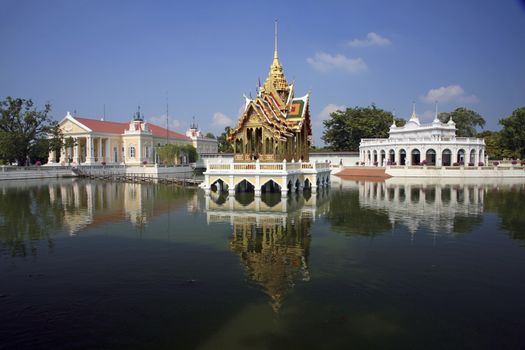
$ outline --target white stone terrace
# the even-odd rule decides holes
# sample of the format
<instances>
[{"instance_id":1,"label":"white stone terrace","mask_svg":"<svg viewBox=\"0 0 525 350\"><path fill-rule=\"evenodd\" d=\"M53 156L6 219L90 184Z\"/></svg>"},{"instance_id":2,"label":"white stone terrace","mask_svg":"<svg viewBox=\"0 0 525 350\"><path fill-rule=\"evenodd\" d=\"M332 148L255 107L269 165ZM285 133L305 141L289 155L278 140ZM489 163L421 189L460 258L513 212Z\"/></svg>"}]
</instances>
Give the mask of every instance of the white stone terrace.
<instances>
[{"instance_id":1,"label":"white stone terrace","mask_svg":"<svg viewBox=\"0 0 525 350\"><path fill-rule=\"evenodd\" d=\"M204 173L205 179L201 186L206 192L210 191L213 185L217 186L219 191L227 189L230 194L234 194L237 191L245 191L252 187L257 196L264 190L273 190L277 187L284 197L290 192L301 191L304 189L311 189L314 194L318 187L323 187L328 185L330 180L330 164L327 162L291 162L269 163L256 161L248 163L217 163L209 164L207 169Z\"/></svg>"}]
</instances>

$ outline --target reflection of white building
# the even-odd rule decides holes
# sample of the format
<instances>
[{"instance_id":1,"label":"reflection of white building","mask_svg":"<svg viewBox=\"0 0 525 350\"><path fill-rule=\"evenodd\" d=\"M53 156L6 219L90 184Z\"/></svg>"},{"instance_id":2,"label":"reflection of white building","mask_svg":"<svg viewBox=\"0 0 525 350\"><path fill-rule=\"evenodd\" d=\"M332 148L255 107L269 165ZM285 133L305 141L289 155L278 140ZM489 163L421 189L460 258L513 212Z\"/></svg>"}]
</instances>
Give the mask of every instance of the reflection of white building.
<instances>
[{"instance_id":1,"label":"reflection of white building","mask_svg":"<svg viewBox=\"0 0 525 350\"><path fill-rule=\"evenodd\" d=\"M216 192L212 192L205 196L205 208L208 223L224 222L228 222L232 225L239 222L250 222L258 226L264 223L281 224L286 225L287 220L294 217L307 218L313 220L324 215L328 212L329 208L328 191L321 191L308 197L300 194L290 197L280 197L277 202L265 201L266 196L260 197L255 197L248 203L242 203L239 199L234 196L224 196Z\"/></svg>"},{"instance_id":2,"label":"reflection of white building","mask_svg":"<svg viewBox=\"0 0 525 350\"><path fill-rule=\"evenodd\" d=\"M448 166L456 164L473 165L477 166L481 162L485 162L485 143L483 139L475 138L456 137L456 130L455 123L450 119L448 123L442 123L437 117L437 110L434 120L429 124L421 124L414 108L413 112L409 120L404 126L398 127L393 122L389 132L389 138L367 139L362 139L360 145L360 161L366 165L376 165L380 166L393 165L416 165L425 164L431 166Z\"/></svg>"},{"instance_id":3,"label":"reflection of white building","mask_svg":"<svg viewBox=\"0 0 525 350\"><path fill-rule=\"evenodd\" d=\"M483 206L484 196L487 186L479 183L457 181L450 184L428 183L421 183L406 181L389 181L383 182L358 182L360 206L386 212L392 225L399 223L408 227L410 232L414 233L421 227L426 227L430 232L450 233L454 231L454 222L456 218L462 217L469 218L481 216L483 212Z\"/></svg>"},{"instance_id":4,"label":"reflection of white building","mask_svg":"<svg viewBox=\"0 0 525 350\"><path fill-rule=\"evenodd\" d=\"M118 221L122 219L122 212L134 226L141 226L147 223L147 217L153 215L152 202L155 195L153 186L128 183L121 184L117 183L104 183L75 181L71 183L53 183L48 186L50 204L60 203L64 209L64 225L69 233L73 235L91 225L113 221Z\"/></svg>"}]
</instances>

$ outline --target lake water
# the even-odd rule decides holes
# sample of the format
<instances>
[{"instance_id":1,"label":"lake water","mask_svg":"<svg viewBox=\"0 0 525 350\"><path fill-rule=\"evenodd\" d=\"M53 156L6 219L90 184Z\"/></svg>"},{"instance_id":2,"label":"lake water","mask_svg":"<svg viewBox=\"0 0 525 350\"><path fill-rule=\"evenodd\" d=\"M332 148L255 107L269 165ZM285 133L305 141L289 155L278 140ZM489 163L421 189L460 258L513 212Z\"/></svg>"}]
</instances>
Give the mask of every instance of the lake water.
<instances>
[{"instance_id":1,"label":"lake water","mask_svg":"<svg viewBox=\"0 0 525 350\"><path fill-rule=\"evenodd\" d=\"M313 196L307 192L282 199L279 194L266 193L259 199L245 193L234 198L213 193L207 198L202 191L165 185L92 182L75 179L0 183L0 349L340 349L347 348L514 349L525 348L525 184L523 180L463 180L459 179L425 180L390 179L385 182L342 180L333 176L332 187Z\"/></svg>"}]
</instances>

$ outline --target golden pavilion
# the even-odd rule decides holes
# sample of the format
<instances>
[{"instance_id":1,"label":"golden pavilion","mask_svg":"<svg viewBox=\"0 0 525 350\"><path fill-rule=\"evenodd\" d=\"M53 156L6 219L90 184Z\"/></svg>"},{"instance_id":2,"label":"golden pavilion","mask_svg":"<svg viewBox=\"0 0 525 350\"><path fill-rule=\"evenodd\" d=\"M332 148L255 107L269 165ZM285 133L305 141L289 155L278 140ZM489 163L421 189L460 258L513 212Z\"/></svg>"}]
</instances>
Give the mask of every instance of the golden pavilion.
<instances>
[{"instance_id":1,"label":"golden pavilion","mask_svg":"<svg viewBox=\"0 0 525 350\"><path fill-rule=\"evenodd\" d=\"M330 180L330 166L328 162L309 162L309 150L312 133L309 108L309 93L302 97L294 97L295 85L288 83L278 56L277 37L277 24L276 22L274 58L264 85L258 87L256 98L252 99L245 96L245 105L236 127L230 130L228 141L232 144L234 151L233 162L208 164L204 181L201 185L208 195L211 191L228 191L231 196L237 192L254 192L257 197L265 191L279 192L285 197L291 192L301 191L307 189L316 194L317 188L327 186Z\"/></svg>"},{"instance_id":2,"label":"golden pavilion","mask_svg":"<svg viewBox=\"0 0 525 350\"><path fill-rule=\"evenodd\" d=\"M259 160L263 162L300 161L308 161L310 142L312 133L309 109L309 94L295 98L294 93L294 83L289 84L284 74L283 68L279 60L277 41L277 24L276 22L274 55L267 79L263 86L259 86L256 98L252 99L245 97L245 106L237 126L229 132L228 139L234 148L234 161L239 162L248 162Z\"/></svg>"}]
</instances>

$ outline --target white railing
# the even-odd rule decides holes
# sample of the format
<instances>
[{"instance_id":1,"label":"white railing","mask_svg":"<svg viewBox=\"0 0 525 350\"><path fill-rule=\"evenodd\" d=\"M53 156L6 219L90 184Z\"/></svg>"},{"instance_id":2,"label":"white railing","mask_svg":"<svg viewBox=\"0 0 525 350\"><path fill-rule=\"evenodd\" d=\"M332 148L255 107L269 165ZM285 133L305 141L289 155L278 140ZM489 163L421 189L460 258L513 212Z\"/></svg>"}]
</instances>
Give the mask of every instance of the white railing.
<instances>
[{"instance_id":1,"label":"white railing","mask_svg":"<svg viewBox=\"0 0 525 350\"><path fill-rule=\"evenodd\" d=\"M319 170L330 169L330 164L325 162L287 162L271 163L254 162L250 163L233 163L225 164L217 163L209 164L207 171L210 172L265 172L298 171L305 169Z\"/></svg>"},{"instance_id":2,"label":"white railing","mask_svg":"<svg viewBox=\"0 0 525 350\"><path fill-rule=\"evenodd\" d=\"M360 146L374 145L393 144L420 143L430 143L453 144L476 144L483 145L485 144L484 139L476 138L461 137L449 138L444 138L436 139L426 137L428 138L379 138L361 139Z\"/></svg>"}]
</instances>

